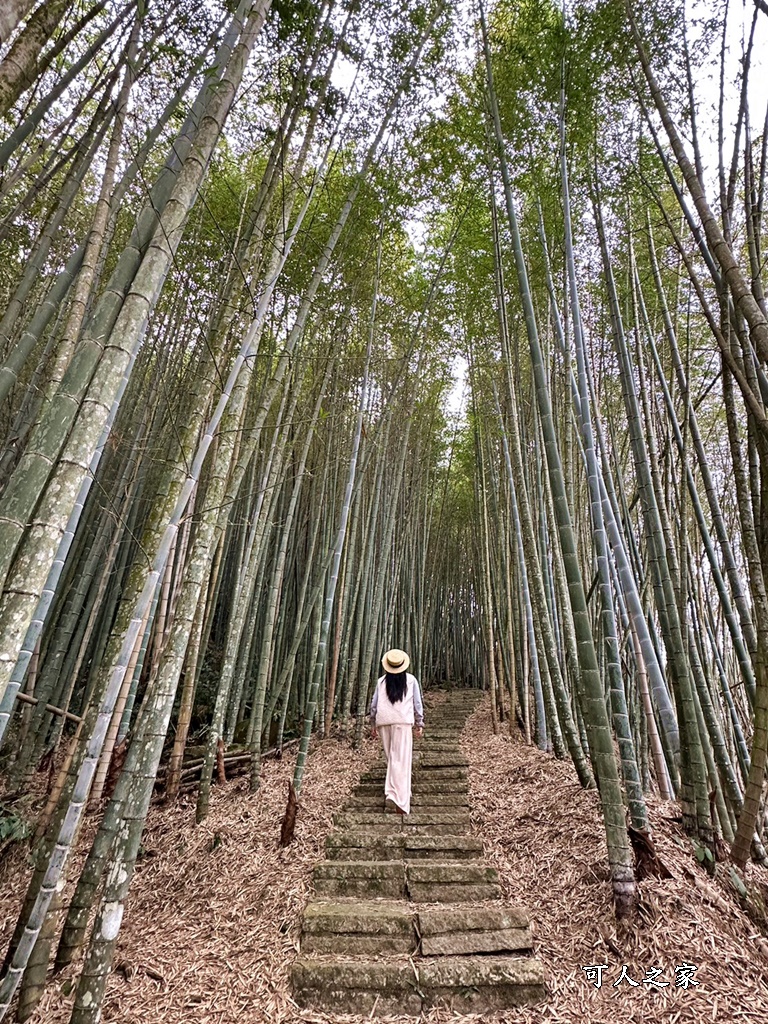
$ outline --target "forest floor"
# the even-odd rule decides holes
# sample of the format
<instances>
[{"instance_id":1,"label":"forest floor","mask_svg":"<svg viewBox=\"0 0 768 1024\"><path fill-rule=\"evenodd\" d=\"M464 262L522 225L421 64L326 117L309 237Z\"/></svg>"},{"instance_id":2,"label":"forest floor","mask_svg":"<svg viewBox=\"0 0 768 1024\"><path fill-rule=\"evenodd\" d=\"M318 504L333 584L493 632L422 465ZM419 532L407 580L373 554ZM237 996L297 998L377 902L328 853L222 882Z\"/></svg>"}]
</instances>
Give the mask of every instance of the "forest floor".
<instances>
[{"instance_id":1,"label":"forest floor","mask_svg":"<svg viewBox=\"0 0 768 1024\"><path fill-rule=\"evenodd\" d=\"M674 817L677 809L670 804L648 801L656 851L673 878L640 881L640 908L634 925L619 929L613 914L604 833L597 792L582 790L571 761L560 761L507 735L492 735L489 705L485 701L469 722L462 739L468 759L473 822L484 841L486 858L498 869L505 901L529 908L533 924L536 955L544 962L550 996L549 1004L500 1015L499 1020L529 1024L541 1022L604 1024L748 1024L768 1021L768 941L741 906L729 879L729 864L719 865L714 879L697 863L691 843ZM749 866L747 880L759 892L768 895L768 870ZM677 987L677 966L694 965L696 986ZM599 991L582 968L606 964ZM662 969L654 978L669 985L660 989L642 982L651 968ZM624 965L637 987L619 979Z\"/></svg>"},{"instance_id":2,"label":"forest floor","mask_svg":"<svg viewBox=\"0 0 768 1024\"><path fill-rule=\"evenodd\" d=\"M469 760L473 828L484 840L487 858L499 871L504 901L529 908L533 922L536 954L545 964L550 999L542 1005L480 1017L435 1010L423 1018L432 1024L454 1021L586 1024L702 1024L709 1021L743 1024L768 1021L768 943L741 907L723 866L712 880L700 867L668 804L651 807L657 851L674 877L640 882L641 911L634 926L618 931L612 912L604 838L596 793L581 790L572 767L505 735L493 736L487 699L470 719L462 743ZM358 753L332 738L315 746L307 763L295 841L286 851L276 845L294 758L264 762L261 792L251 795L243 778L214 789L210 817L196 828L192 799L173 808L152 807L101 1017L105 1024L214 1024L237 1021L243 1024L360 1024L369 1018L300 1011L292 1001L287 973L297 952L302 911L310 895L310 869L320 859L333 814L377 752L370 740ZM15 920L27 870L19 851L0 862L0 944L5 947ZM31 1024L64 1024L69 1018L68 970L51 984ZM693 964L696 987L675 986L675 967ZM588 979L583 966L607 964L599 991ZM768 893L768 871L750 868L749 882ZM665 989L641 983L651 968L661 968ZM624 963L637 986L617 981Z\"/></svg>"}]
</instances>

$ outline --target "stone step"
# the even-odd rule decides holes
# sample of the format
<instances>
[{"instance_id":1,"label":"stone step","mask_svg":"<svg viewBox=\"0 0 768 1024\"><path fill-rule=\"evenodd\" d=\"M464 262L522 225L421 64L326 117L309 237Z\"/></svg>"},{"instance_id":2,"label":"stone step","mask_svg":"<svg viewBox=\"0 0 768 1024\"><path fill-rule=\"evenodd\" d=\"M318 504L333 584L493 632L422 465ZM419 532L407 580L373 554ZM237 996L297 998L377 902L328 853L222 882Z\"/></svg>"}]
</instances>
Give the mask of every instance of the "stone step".
<instances>
[{"instance_id":1,"label":"stone step","mask_svg":"<svg viewBox=\"0 0 768 1024\"><path fill-rule=\"evenodd\" d=\"M441 862L434 861L434 850L427 852L422 848L421 855L413 860L394 860L330 859L316 864L313 873L314 888L318 895L402 898L408 895L412 902L461 902L498 899L500 895L497 871L479 861L455 859ZM408 857L408 851L404 843L403 856Z\"/></svg>"},{"instance_id":2,"label":"stone step","mask_svg":"<svg viewBox=\"0 0 768 1024\"><path fill-rule=\"evenodd\" d=\"M362 828L367 829L372 826L378 828L383 827L394 834L402 829L402 817L395 814L385 814L383 810L379 812L375 812L359 810L336 812L333 817L334 823L338 829L353 829Z\"/></svg>"},{"instance_id":3,"label":"stone step","mask_svg":"<svg viewBox=\"0 0 768 1024\"><path fill-rule=\"evenodd\" d=\"M466 722L469 718L469 714L461 714L449 718L445 717L430 716L424 727L423 739L426 740L435 737L436 735L449 736L458 739L459 735L465 726Z\"/></svg>"},{"instance_id":4,"label":"stone step","mask_svg":"<svg viewBox=\"0 0 768 1024\"><path fill-rule=\"evenodd\" d=\"M450 713L456 710L461 710L472 709L477 706L479 698L474 697L470 699L459 699L441 702L432 709L436 713Z\"/></svg>"},{"instance_id":5,"label":"stone step","mask_svg":"<svg viewBox=\"0 0 768 1024\"><path fill-rule=\"evenodd\" d=\"M408 861L426 858L442 862L456 860L473 860L480 859L484 853L481 840L475 836L444 834L430 834L414 835L410 829L405 829L404 857Z\"/></svg>"},{"instance_id":6,"label":"stone step","mask_svg":"<svg viewBox=\"0 0 768 1024\"><path fill-rule=\"evenodd\" d=\"M362 823L355 821L346 821L346 815L337 815L334 819L335 823L340 830L354 830L361 829L380 836L395 835L402 831L410 835L444 837L465 834L465 826L449 821L437 823L412 822L413 815L406 818L407 825L402 825L403 817L388 814L376 817L370 816L368 820Z\"/></svg>"},{"instance_id":7,"label":"stone step","mask_svg":"<svg viewBox=\"0 0 768 1024\"><path fill-rule=\"evenodd\" d=\"M467 768L467 758L454 746L443 751L427 752L421 751L413 755L412 763L414 770L423 765L446 767L456 767Z\"/></svg>"},{"instance_id":8,"label":"stone step","mask_svg":"<svg viewBox=\"0 0 768 1024\"><path fill-rule=\"evenodd\" d=\"M387 961L379 959L355 960L330 959L318 960L302 956L295 960L291 968L291 976L294 998L300 1006L334 1014L345 1013L360 1015L420 1015L422 1008L422 997L419 992L418 976L408 961Z\"/></svg>"},{"instance_id":9,"label":"stone step","mask_svg":"<svg viewBox=\"0 0 768 1024\"><path fill-rule=\"evenodd\" d=\"M468 783L466 769L459 767L445 767L441 768L435 767L423 770L417 766L413 772L412 781L412 787L424 784L441 784L446 791L453 791L460 786L466 786Z\"/></svg>"},{"instance_id":10,"label":"stone step","mask_svg":"<svg viewBox=\"0 0 768 1024\"><path fill-rule=\"evenodd\" d=\"M482 694L477 694L464 695L441 702L435 706L434 711L439 712L444 712L459 708L474 708L482 698Z\"/></svg>"},{"instance_id":11,"label":"stone step","mask_svg":"<svg viewBox=\"0 0 768 1024\"><path fill-rule=\"evenodd\" d=\"M441 808L449 810L454 809L465 809L469 806L467 793L456 794L443 792L426 794L412 793L411 807L421 809L428 808L436 810ZM375 791L363 794L355 794L345 803L345 808L350 810L365 809L384 810L384 794L382 788Z\"/></svg>"},{"instance_id":12,"label":"stone step","mask_svg":"<svg viewBox=\"0 0 768 1024\"><path fill-rule=\"evenodd\" d=\"M483 852L481 840L472 836L438 835L417 835L410 829L402 829L398 833L385 835L367 830L336 832L331 833L326 840L325 848L328 859L339 860L414 860L429 858L442 862L453 860L475 860L481 858Z\"/></svg>"},{"instance_id":13,"label":"stone step","mask_svg":"<svg viewBox=\"0 0 768 1024\"><path fill-rule=\"evenodd\" d=\"M431 688L428 694L442 697L444 703L456 699L460 699L471 698L477 700L481 699L486 691L479 687L460 684L455 680L446 680L443 685Z\"/></svg>"},{"instance_id":14,"label":"stone step","mask_svg":"<svg viewBox=\"0 0 768 1024\"><path fill-rule=\"evenodd\" d=\"M439 838L450 836L466 834L468 827L452 821L426 823L410 820L415 817L411 814L410 819L406 819L407 823L405 830L407 834L422 836L431 836Z\"/></svg>"},{"instance_id":15,"label":"stone step","mask_svg":"<svg viewBox=\"0 0 768 1024\"><path fill-rule=\"evenodd\" d=\"M530 950L532 942L527 912L519 908L482 907L462 908L411 909L403 902L350 900L312 900L305 909L301 939L301 953L361 955L376 953L394 954L416 952L418 934L421 938L420 951L423 956L515 952Z\"/></svg>"},{"instance_id":16,"label":"stone step","mask_svg":"<svg viewBox=\"0 0 768 1024\"><path fill-rule=\"evenodd\" d=\"M480 1013L538 1002L545 997L543 965L539 961L513 957L444 957L422 961L366 959L346 960L338 958L317 960L301 956L294 962L291 972L295 998L300 1005L320 1011L376 1016L392 1014L418 1016L423 1010L443 1005L459 1013Z\"/></svg>"},{"instance_id":17,"label":"stone step","mask_svg":"<svg viewBox=\"0 0 768 1024\"><path fill-rule=\"evenodd\" d=\"M441 767L432 765L423 770L420 765L415 765L411 781L414 786L418 783L424 782L433 783L437 782L450 783L452 788L454 783L466 783L467 777L465 768L458 766L449 766ZM386 766L381 766L370 770L363 776L361 781L365 784L375 783L383 786L386 776Z\"/></svg>"},{"instance_id":18,"label":"stone step","mask_svg":"<svg viewBox=\"0 0 768 1024\"><path fill-rule=\"evenodd\" d=\"M377 902L356 900L351 902L313 900L307 905L303 919L301 942L301 953L327 953L365 955L375 953L408 953L416 950L415 915L405 903Z\"/></svg>"},{"instance_id":19,"label":"stone step","mask_svg":"<svg viewBox=\"0 0 768 1024\"><path fill-rule=\"evenodd\" d=\"M431 881L449 883L488 882L498 882L498 873L495 868L480 862L465 863L429 861L429 863L407 864L408 876L416 880L426 882Z\"/></svg>"},{"instance_id":20,"label":"stone step","mask_svg":"<svg viewBox=\"0 0 768 1024\"><path fill-rule=\"evenodd\" d=\"M443 781L425 781L419 776L412 779L412 796L449 795L455 795L463 799L468 793L468 784L459 780L454 780L456 784L448 788ZM371 795L383 798L384 790L384 784L383 780L379 782L368 782L358 784L352 791L352 796L366 796Z\"/></svg>"},{"instance_id":21,"label":"stone step","mask_svg":"<svg viewBox=\"0 0 768 1024\"><path fill-rule=\"evenodd\" d=\"M315 891L318 895L398 898L405 898L406 893L405 880L405 866L403 861L326 860L317 864L313 871L313 880Z\"/></svg>"},{"instance_id":22,"label":"stone step","mask_svg":"<svg viewBox=\"0 0 768 1024\"><path fill-rule=\"evenodd\" d=\"M474 697L470 699L458 699L441 702L429 709L435 713L449 713L457 709L464 710L467 708L473 708L477 706L479 698Z\"/></svg>"},{"instance_id":23,"label":"stone step","mask_svg":"<svg viewBox=\"0 0 768 1024\"><path fill-rule=\"evenodd\" d=\"M521 908L489 907L421 909L418 915L418 927L421 938L421 951L423 955L447 955L483 953L521 952L532 948L532 939L527 912Z\"/></svg>"},{"instance_id":24,"label":"stone step","mask_svg":"<svg viewBox=\"0 0 768 1024\"><path fill-rule=\"evenodd\" d=\"M401 829L392 834L379 833L366 828L365 830L343 831L336 831L329 834L325 843L326 858L333 860L360 860L367 861L402 860L405 846L405 832Z\"/></svg>"},{"instance_id":25,"label":"stone step","mask_svg":"<svg viewBox=\"0 0 768 1024\"><path fill-rule=\"evenodd\" d=\"M416 775L412 781L412 793L421 795L446 793L450 793L458 795L463 795L469 793L468 784L466 777L447 780L440 778L426 777L422 775ZM451 785L445 785L448 780Z\"/></svg>"},{"instance_id":26,"label":"stone step","mask_svg":"<svg viewBox=\"0 0 768 1024\"><path fill-rule=\"evenodd\" d=\"M481 863L454 861L439 863L425 860L424 862L411 862L407 864L406 876L409 898L414 902L464 902L499 899L501 894L496 870Z\"/></svg>"},{"instance_id":27,"label":"stone step","mask_svg":"<svg viewBox=\"0 0 768 1024\"><path fill-rule=\"evenodd\" d=\"M468 957L450 957L446 956L422 962L417 970L425 1008L443 1005L457 1013L476 1014L539 1002L545 997L544 968L540 961L527 958L490 956Z\"/></svg>"},{"instance_id":28,"label":"stone step","mask_svg":"<svg viewBox=\"0 0 768 1024\"><path fill-rule=\"evenodd\" d=\"M427 713L424 728L424 737L426 738L432 735L435 731L440 730L445 731L452 730L457 734L461 732L474 709L465 710L463 709L459 709L441 715L434 711Z\"/></svg>"},{"instance_id":29,"label":"stone step","mask_svg":"<svg viewBox=\"0 0 768 1024\"><path fill-rule=\"evenodd\" d=\"M443 752L425 753L413 758L413 772L426 769L430 771L436 768L445 769L460 769L466 771L468 764L466 757L455 749Z\"/></svg>"},{"instance_id":30,"label":"stone step","mask_svg":"<svg viewBox=\"0 0 768 1024\"><path fill-rule=\"evenodd\" d=\"M418 760L413 763L418 765L418 769L422 771L431 771L435 769L452 768L466 769L468 766L468 759L463 755L455 751L446 753L424 754Z\"/></svg>"},{"instance_id":31,"label":"stone step","mask_svg":"<svg viewBox=\"0 0 768 1024\"><path fill-rule=\"evenodd\" d=\"M473 712L475 708L462 708L458 707L444 711L436 710L428 711L426 715L425 730L436 727L449 728L456 726L462 727L466 721Z\"/></svg>"},{"instance_id":32,"label":"stone step","mask_svg":"<svg viewBox=\"0 0 768 1024\"><path fill-rule=\"evenodd\" d=\"M419 825L452 825L460 826L455 834L461 834L470 827L471 820L469 811L460 809L435 811L422 811L417 809L410 814L402 817L404 827Z\"/></svg>"},{"instance_id":33,"label":"stone step","mask_svg":"<svg viewBox=\"0 0 768 1024\"><path fill-rule=\"evenodd\" d=\"M434 833L437 834L461 834L470 827L470 816L468 812L460 810L454 811L426 812L414 811L407 815L400 815L396 813L374 812L363 810L337 812L334 816L334 824L341 829L373 826L382 827L395 832L402 828L408 828L416 826L453 826L458 830L453 833Z\"/></svg>"}]
</instances>

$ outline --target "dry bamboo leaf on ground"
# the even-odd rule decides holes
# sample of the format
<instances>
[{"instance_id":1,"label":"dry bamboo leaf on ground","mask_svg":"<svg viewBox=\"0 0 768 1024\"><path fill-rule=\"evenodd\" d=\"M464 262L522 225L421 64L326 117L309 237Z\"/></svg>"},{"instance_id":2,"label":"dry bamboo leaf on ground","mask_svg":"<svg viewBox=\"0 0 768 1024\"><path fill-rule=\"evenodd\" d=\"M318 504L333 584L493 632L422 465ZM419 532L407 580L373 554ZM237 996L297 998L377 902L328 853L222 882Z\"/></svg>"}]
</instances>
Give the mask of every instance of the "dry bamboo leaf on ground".
<instances>
[{"instance_id":1,"label":"dry bamboo leaf on ground","mask_svg":"<svg viewBox=\"0 0 768 1024\"><path fill-rule=\"evenodd\" d=\"M710 878L697 864L691 843L673 821L670 806L650 799L649 810L656 852L673 877L644 879L639 885L642 912L632 926L618 930L613 916L606 850L597 794L580 789L572 764L525 745L519 737L493 736L487 700L471 717L461 743L468 758L473 822L500 877L505 900L528 907L533 919L536 955L544 961L551 995L548 1006L506 1012L501 1019L529 1024L542 1021L586 1021L592 1024L657 1024L768 1019L768 960L762 950L758 930L728 891L726 882ZM589 981L583 967L606 964L599 990ZM675 971L686 963L697 968L689 973L699 984L679 988L687 973ZM766 885L768 871L752 866L749 880ZM654 980L669 982L663 989L644 981L652 968L663 971ZM624 963L636 987L620 977ZM725 864L718 870L724 880L729 869Z\"/></svg>"}]
</instances>

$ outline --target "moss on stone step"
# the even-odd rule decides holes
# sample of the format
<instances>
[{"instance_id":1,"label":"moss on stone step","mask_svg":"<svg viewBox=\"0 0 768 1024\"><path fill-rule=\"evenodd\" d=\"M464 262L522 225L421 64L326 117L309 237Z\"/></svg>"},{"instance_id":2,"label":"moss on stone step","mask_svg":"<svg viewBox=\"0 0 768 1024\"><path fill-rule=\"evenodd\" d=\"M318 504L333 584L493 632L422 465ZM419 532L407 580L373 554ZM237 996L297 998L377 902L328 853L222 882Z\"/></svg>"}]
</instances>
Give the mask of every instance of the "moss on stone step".
<instances>
[{"instance_id":1,"label":"moss on stone step","mask_svg":"<svg viewBox=\"0 0 768 1024\"><path fill-rule=\"evenodd\" d=\"M460 754L455 752L448 752L442 753L436 752L434 753L425 753L418 760L414 760L421 772L431 772L436 769L451 768L467 769L468 763L467 758Z\"/></svg>"},{"instance_id":2,"label":"moss on stone step","mask_svg":"<svg viewBox=\"0 0 768 1024\"><path fill-rule=\"evenodd\" d=\"M315 901L309 903L304 913L301 944L302 952L348 954L363 955L377 952L391 954L412 952L416 950L415 914L406 904L380 901Z\"/></svg>"},{"instance_id":3,"label":"moss on stone step","mask_svg":"<svg viewBox=\"0 0 768 1024\"><path fill-rule=\"evenodd\" d=\"M402 829L417 826L450 826L456 829L455 834L461 834L469 828L470 818L468 811L456 810L446 811L441 809L427 812L417 809L407 816L381 811L378 812L361 809L341 812L334 815L334 821L339 829L377 828L395 833Z\"/></svg>"},{"instance_id":4,"label":"moss on stone step","mask_svg":"<svg viewBox=\"0 0 768 1024\"><path fill-rule=\"evenodd\" d=\"M501 891L498 885L490 883L450 883L428 882L414 882L409 884L408 889L409 898L414 902L421 903L451 903L474 902L489 900L497 900L501 898Z\"/></svg>"},{"instance_id":5,"label":"moss on stone step","mask_svg":"<svg viewBox=\"0 0 768 1024\"><path fill-rule=\"evenodd\" d=\"M468 794L452 794L439 793L421 794L413 793L411 800L412 808L421 810L428 809L438 810L469 809ZM374 811L384 811L384 793L379 789L375 793L355 794L346 802L345 809L354 810L370 809Z\"/></svg>"},{"instance_id":6,"label":"moss on stone step","mask_svg":"<svg viewBox=\"0 0 768 1024\"><path fill-rule=\"evenodd\" d=\"M379 1016L393 1014L420 1015L423 999L418 989L418 980L410 963L389 963L380 959L347 961L317 961L302 957L294 962L291 973L295 996L302 1005L334 1013L375 1014Z\"/></svg>"},{"instance_id":7,"label":"moss on stone step","mask_svg":"<svg viewBox=\"0 0 768 1024\"><path fill-rule=\"evenodd\" d=\"M543 965L539 961L520 958L484 956L480 957L439 957L419 965L419 984L424 997L424 1008L443 1004L460 1013L479 1013L537 1002L545 996Z\"/></svg>"},{"instance_id":8,"label":"moss on stone step","mask_svg":"<svg viewBox=\"0 0 768 1024\"><path fill-rule=\"evenodd\" d=\"M458 1012L477 1013L538 1002L545 996L543 967L539 961L507 957L442 957L431 960L407 962L389 962L379 959L319 960L303 957L297 958L291 970L295 995L302 1005L326 1012L383 1015L395 1014L416 1016L432 1006L446 1005Z\"/></svg>"},{"instance_id":9,"label":"moss on stone step","mask_svg":"<svg viewBox=\"0 0 768 1024\"><path fill-rule=\"evenodd\" d=\"M494 868L479 862L462 863L453 861L449 862L418 862L413 863L409 862L405 865L409 881L420 882L430 882L453 883L498 882L498 873Z\"/></svg>"},{"instance_id":10,"label":"moss on stone step","mask_svg":"<svg viewBox=\"0 0 768 1024\"><path fill-rule=\"evenodd\" d=\"M321 894L349 896L405 898L405 870L403 861L391 861L327 860L316 865L313 872L313 880L316 893Z\"/></svg>"},{"instance_id":11,"label":"moss on stone step","mask_svg":"<svg viewBox=\"0 0 768 1024\"><path fill-rule=\"evenodd\" d=\"M415 770L413 777L413 784L429 783L430 784L439 783L447 788L459 783L466 784L467 780L466 769L458 766L448 767L433 766Z\"/></svg>"},{"instance_id":12,"label":"moss on stone step","mask_svg":"<svg viewBox=\"0 0 768 1024\"><path fill-rule=\"evenodd\" d=\"M501 893L498 884L498 875L495 869L476 861L451 861L436 863L428 860L408 862L406 870L407 888L410 899L416 902L465 902L500 898Z\"/></svg>"},{"instance_id":13,"label":"moss on stone step","mask_svg":"<svg viewBox=\"0 0 768 1024\"><path fill-rule=\"evenodd\" d=\"M483 852L482 843L477 837L462 835L416 835L406 832L404 843L404 855L406 860L417 859L428 857L438 860L447 860L480 858ZM446 852L450 856L443 856Z\"/></svg>"},{"instance_id":14,"label":"moss on stone step","mask_svg":"<svg viewBox=\"0 0 768 1024\"><path fill-rule=\"evenodd\" d=\"M461 834L469 828L470 822L470 816L468 811L457 810L453 811L423 811L417 810L403 817L405 827L420 825L453 825L457 827L456 834Z\"/></svg>"},{"instance_id":15,"label":"moss on stone step","mask_svg":"<svg viewBox=\"0 0 768 1024\"><path fill-rule=\"evenodd\" d=\"M401 829L395 834L385 834L368 831L333 832L327 837L325 847L328 859L377 861L384 860L402 860L405 846L405 832Z\"/></svg>"},{"instance_id":16,"label":"moss on stone step","mask_svg":"<svg viewBox=\"0 0 768 1024\"><path fill-rule=\"evenodd\" d=\"M430 858L437 861L478 859L482 857L482 843L477 837L448 835L414 834L413 828L403 829L394 834L373 831L367 828L363 831L333 832L326 840L326 857L335 860L362 860L366 861L389 860L413 860Z\"/></svg>"},{"instance_id":17,"label":"moss on stone step","mask_svg":"<svg viewBox=\"0 0 768 1024\"><path fill-rule=\"evenodd\" d=\"M449 955L479 953L496 953L527 950L531 948L532 942L527 911L520 908L487 906L474 908L460 908L442 907L420 910L418 917L418 926L421 937L421 952L425 955Z\"/></svg>"}]
</instances>

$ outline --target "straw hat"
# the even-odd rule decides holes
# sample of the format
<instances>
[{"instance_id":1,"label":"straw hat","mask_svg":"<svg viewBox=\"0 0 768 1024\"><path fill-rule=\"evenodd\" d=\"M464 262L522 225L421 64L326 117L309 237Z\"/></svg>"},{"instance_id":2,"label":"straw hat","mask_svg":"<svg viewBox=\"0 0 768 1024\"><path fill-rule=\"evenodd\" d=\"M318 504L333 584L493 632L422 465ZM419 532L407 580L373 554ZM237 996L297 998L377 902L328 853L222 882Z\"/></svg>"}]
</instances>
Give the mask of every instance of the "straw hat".
<instances>
[{"instance_id":1,"label":"straw hat","mask_svg":"<svg viewBox=\"0 0 768 1024\"><path fill-rule=\"evenodd\" d=\"M399 649L392 649L383 656L382 665L386 672L394 674L406 671L410 664L410 658L405 652Z\"/></svg>"}]
</instances>

